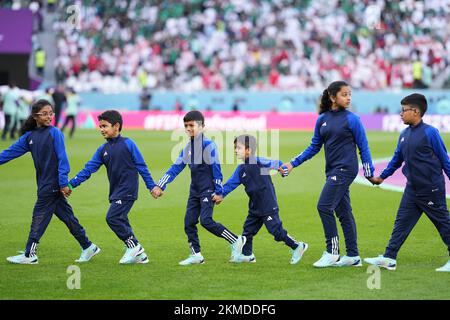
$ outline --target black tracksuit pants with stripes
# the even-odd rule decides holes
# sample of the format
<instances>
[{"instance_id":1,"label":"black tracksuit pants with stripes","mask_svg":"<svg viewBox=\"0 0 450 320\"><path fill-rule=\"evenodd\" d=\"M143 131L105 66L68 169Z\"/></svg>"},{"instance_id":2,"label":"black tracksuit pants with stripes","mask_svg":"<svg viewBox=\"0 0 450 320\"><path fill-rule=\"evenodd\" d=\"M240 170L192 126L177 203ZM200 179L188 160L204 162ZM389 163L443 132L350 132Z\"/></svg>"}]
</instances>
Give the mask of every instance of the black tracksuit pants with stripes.
<instances>
[{"instance_id":1,"label":"black tracksuit pants with stripes","mask_svg":"<svg viewBox=\"0 0 450 320\"><path fill-rule=\"evenodd\" d=\"M222 237L230 243L234 243L238 236L232 232L220 223L213 220L213 213L214 203L212 200L212 193L207 193L200 195L196 195L191 193L188 199L184 223L184 227L192 253L198 253L201 249L198 233L197 225L200 219L200 223L204 228L218 237Z\"/></svg>"}]
</instances>

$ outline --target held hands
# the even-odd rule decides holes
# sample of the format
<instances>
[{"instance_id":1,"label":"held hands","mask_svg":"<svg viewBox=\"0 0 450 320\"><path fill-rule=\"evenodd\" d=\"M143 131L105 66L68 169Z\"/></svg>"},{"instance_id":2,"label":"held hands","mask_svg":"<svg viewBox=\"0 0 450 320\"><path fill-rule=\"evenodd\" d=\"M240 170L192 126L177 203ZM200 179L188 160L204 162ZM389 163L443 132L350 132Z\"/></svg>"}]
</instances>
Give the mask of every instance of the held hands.
<instances>
[{"instance_id":1,"label":"held hands","mask_svg":"<svg viewBox=\"0 0 450 320\"><path fill-rule=\"evenodd\" d=\"M278 168L278 172L280 173L282 177L287 177L290 173L292 171L293 167L289 161L288 163L284 163L283 165Z\"/></svg>"},{"instance_id":2,"label":"held hands","mask_svg":"<svg viewBox=\"0 0 450 320\"><path fill-rule=\"evenodd\" d=\"M60 189L60 191L63 195L66 199L67 198L71 195L72 191L68 186L65 187Z\"/></svg>"},{"instance_id":3,"label":"held hands","mask_svg":"<svg viewBox=\"0 0 450 320\"><path fill-rule=\"evenodd\" d=\"M379 184L383 183L384 179L383 179L380 177L372 177L370 178L366 178L374 185L381 185Z\"/></svg>"},{"instance_id":4,"label":"held hands","mask_svg":"<svg viewBox=\"0 0 450 320\"><path fill-rule=\"evenodd\" d=\"M212 201L217 205L218 205L223 201L223 197L224 196L220 195L213 194Z\"/></svg>"},{"instance_id":5,"label":"held hands","mask_svg":"<svg viewBox=\"0 0 450 320\"><path fill-rule=\"evenodd\" d=\"M164 192L163 191L159 186L155 186L151 191L151 196L152 194L153 198L157 199L162 196L163 196Z\"/></svg>"}]
</instances>

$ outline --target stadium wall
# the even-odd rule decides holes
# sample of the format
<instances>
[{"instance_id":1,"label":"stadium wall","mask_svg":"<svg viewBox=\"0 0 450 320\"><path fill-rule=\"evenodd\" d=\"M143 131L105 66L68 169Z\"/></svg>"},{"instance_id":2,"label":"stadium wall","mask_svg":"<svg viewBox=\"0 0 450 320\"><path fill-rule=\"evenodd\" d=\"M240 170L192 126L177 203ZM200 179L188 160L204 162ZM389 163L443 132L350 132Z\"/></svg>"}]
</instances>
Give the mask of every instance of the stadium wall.
<instances>
[{"instance_id":1,"label":"stadium wall","mask_svg":"<svg viewBox=\"0 0 450 320\"><path fill-rule=\"evenodd\" d=\"M165 111L175 110L177 100L183 105L185 110L189 110L194 107L199 110L228 111L232 110L233 105L237 102L240 111L268 111L277 110L283 112L316 112L318 100L322 92L314 91L307 92L245 91L227 91L187 93L168 91L152 91L151 109ZM450 90L422 90L374 91L354 90L352 98L352 109L359 114L372 114L379 108L391 113L398 113L400 109L400 102L403 97L414 92L419 92L425 95L429 102L429 114L450 114ZM85 108L93 110L101 110L113 108L124 110L139 110L139 93L115 94L107 94L98 92L80 93Z\"/></svg>"},{"instance_id":2,"label":"stadium wall","mask_svg":"<svg viewBox=\"0 0 450 320\"><path fill-rule=\"evenodd\" d=\"M249 131L272 130L309 131L313 131L318 115L312 112L300 113L256 112L204 112L207 130L245 130ZM183 112L157 111L123 111L124 129L164 130L169 131L180 129L178 130L183 130ZM399 115L387 115L378 114L374 115L361 115L361 119L366 130L371 131L378 131L397 132L406 128ZM425 115L424 121L438 128L441 132L450 133L450 115ZM77 120L82 128L95 128L97 125L97 117L102 111L82 111L78 116Z\"/></svg>"}]
</instances>

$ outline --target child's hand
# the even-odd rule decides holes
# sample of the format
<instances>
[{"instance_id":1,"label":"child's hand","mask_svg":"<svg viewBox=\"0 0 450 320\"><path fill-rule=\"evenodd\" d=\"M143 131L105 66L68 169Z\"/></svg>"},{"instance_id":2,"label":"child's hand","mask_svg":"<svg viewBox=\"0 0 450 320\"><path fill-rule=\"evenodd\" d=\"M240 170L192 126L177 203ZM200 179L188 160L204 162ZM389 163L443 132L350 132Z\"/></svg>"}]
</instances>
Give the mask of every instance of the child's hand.
<instances>
[{"instance_id":1,"label":"child's hand","mask_svg":"<svg viewBox=\"0 0 450 320\"><path fill-rule=\"evenodd\" d=\"M380 177L372 177L370 178L366 178L374 185L381 185L379 184L383 183L384 179L383 179Z\"/></svg>"},{"instance_id":2,"label":"child's hand","mask_svg":"<svg viewBox=\"0 0 450 320\"><path fill-rule=\"evenodd\" d=\"M160 197L164 194L163 190L158 186L155 186L151 191L151 195L156 199Z\"/></svg>"},{"instance_id":3,"label":"child's hand","mask_svg":"<svg viewBox=\"0 0 450 320\"><path fill-rule=\"evenodd\" d=\"M60 189L60 191L63 195L66 199L67 198L71 195L72 191L73 190L70 190L68 186L65 187Z\"/></svg>"},{"instance_id":4,"label":"child's hand","mask_svg":"<svg viewBox=\"0 0 450 320\"><path fill-rule=\"evenodd\" d=\"M223 200L223 196L214 194L212 198L212 201L217 205L219 205Z\"/></svg>"},{"instance_id":5,"label":"child's hand","mask_svg":"<svg viewBox=\"0 0 450 320\"><path fill-rule=\"evenodd\" d=\"M293 168L291 164L290 163L286 163L282 165L278 168L278 170L282 177L287 177L292 170Z\"/></svg>"}]
</instances>

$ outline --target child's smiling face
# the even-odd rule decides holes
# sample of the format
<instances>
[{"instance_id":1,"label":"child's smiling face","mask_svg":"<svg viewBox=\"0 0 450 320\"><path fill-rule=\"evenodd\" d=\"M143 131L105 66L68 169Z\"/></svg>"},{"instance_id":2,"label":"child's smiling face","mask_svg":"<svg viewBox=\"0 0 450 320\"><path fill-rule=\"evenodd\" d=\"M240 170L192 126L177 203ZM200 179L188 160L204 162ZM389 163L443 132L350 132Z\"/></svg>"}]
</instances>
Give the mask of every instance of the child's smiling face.
<instances>
[{"instance_id":1,"label":"child's smiling face","mask_svg":"<svg viewBox=\"0 0 450 320\"><path fill-rule=\"evenodd\" d=\"M109 122L104 120L100 120L98 125L100 130L100 132L105 139L109 139L117 137L119 135L120 131L119 132L120 125L121 124L117 123L114 125L113 125Z\"/></svg>"},{"instance_id":2,"label":"child's smiling face","mask_svg":"<svg viewBox=\"0 0 450 320\"><path fill-rule=\"evenodd\" d=\"M33 116L36 122L38 127L46 127L50 126L54 115L52 107L48 105L40 109L40 111Z\"/></svg>"},{"instance_id":3,"label":"child's smiling face","mask_svg":"<svg viewBox=\"0 0 450 320\"><path fill-rule=\"evenodd\" d=\"M194 121L190 121L184 122L185 131L188 136L191 137L195 137L202 133L204 128L204 124L201 124L201 122L192 120Z\"/></svg>"}]
</instances>

